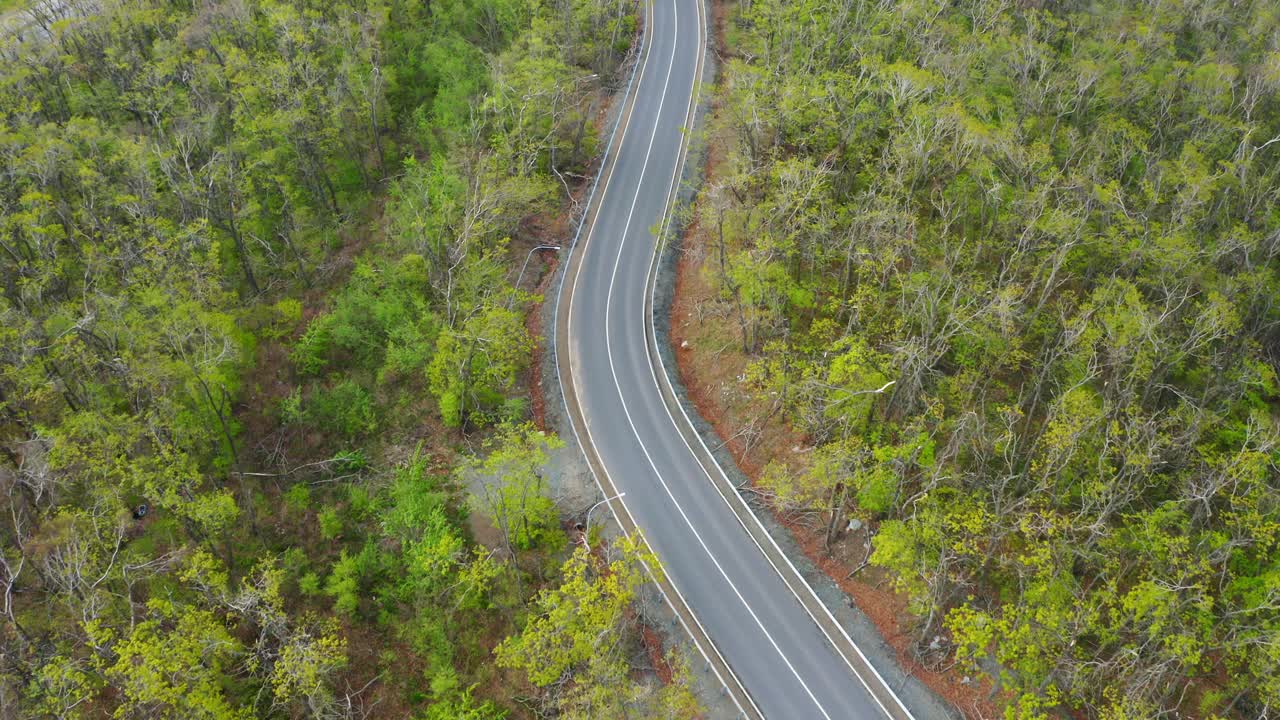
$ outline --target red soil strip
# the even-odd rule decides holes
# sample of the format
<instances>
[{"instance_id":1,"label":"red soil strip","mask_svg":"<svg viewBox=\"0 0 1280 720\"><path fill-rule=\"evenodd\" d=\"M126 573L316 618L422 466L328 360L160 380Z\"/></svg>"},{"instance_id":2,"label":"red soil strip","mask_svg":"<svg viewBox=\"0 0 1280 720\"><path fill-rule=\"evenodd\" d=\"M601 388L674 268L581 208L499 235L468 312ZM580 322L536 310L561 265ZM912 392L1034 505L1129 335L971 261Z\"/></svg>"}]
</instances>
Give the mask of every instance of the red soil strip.
<instances>
[{"instance_id":1,"label":"red soil strip","mask_svg":"<svg viewBox=\"0 0 1280 720\"><path fill-rule=\"evenodd\" d=\"M654 629L644 624L641 628L641 639L657 676L665 684L670 684L674 677L674 672L667 660L664 652L662 639Z\"/></svg>"},{"instance_id":2,"label":"red soil strip","mask_svg":"<svg viewBox=\"0 0 1280 720\"><path fill-rule=\"evenodd\" d=\"M538 293L545 298L534 304L530 309L526 318L526 328L532 337L536 339L529 374L528 384L533 422L539 430L546 431L547 427L545 398L542 379L542 366L546 340L543 334L542 310L548 287L555 276L555 271L558 264L558 258L549 261L546 270L538 286Z\"/></svg>"},{"instance_id":3,"label":"red soil strip","mask_svg":"<svg viewBox=\"0 0 1280 720\"><path fill-rule=\"evenodd\" d=\"M668 661L664 648L662 636L653 628L646 624L642 624L640 628L641 634L640 638L652 665L654 673L664 685L670 685L675 679L674 669ZM705 716L700 714L689 720L703 720Z\"/></svg>"}]
</instances>

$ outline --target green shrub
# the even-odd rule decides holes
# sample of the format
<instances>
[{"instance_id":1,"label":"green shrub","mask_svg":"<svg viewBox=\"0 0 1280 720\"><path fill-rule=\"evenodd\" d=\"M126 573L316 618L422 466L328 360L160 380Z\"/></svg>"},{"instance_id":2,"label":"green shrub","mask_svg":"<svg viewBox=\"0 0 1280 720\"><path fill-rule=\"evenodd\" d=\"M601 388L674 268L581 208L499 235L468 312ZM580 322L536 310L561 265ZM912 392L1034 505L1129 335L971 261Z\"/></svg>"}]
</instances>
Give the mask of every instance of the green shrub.
<instances>
[{"instance_id":1,"label":"green shrub","mask_svg":"<svg viewBox=\"0 0 1280 720\"><path fill-rule=\"evenodd\" d=\"M272 339L278 339L291 333L298 325L302 316L302 305L299 300L292 298L283 298L270 306L270 314L261 332L265 336Z\"/></svg>"},{"instance_id":2,"label":"green shrub","mask_svg":"<svg viewBox=\"0 0 1280 720\"><path fill-rule=\"evenodd\" d=\"M306 553L301 547L295 546L287 549L279 556L279 566L288 576L298 576L308 565L308 561Z\"/></svg>"},{"instance_id":3,"label":"green shrub","mask_svg":"<svg viewBox=\"0 0 1280 720\"><path fill-rule=\"evenodd\" d=\"M317 429L334 433L349 440L370 434L377 428L377 416L373 398L362 386L350 380L343 380L332 387L317 390L307 403L305 413L308 423Z\"/></svg>"},{"instance_id":4,"label":"green shrub","mask_svg":"<svg viewBox=\"0 0 1280 720\"><path fill-rule=\"evenodd\" d=\"M348 507L349 515L353 520L358 521L372 514L375 508L374 497L364 485L354 484L348 487Z\"/></svg>"},{"instance_id":5,"label":"green shrub","mask_svg":"<svg viewBox=\"0 0 1280 720\"><path fill-rule=\"evenodd\" d=\"M303 482L300 482L293 485L284 493L283 497L286 507L290 510L296 513L302 513L309 509L312 497L309 485Z\"/></svg>"},{"instance_id":6,"label":"green shrub","mask_svg":"<svg viewBox=\"0 0 1280 720\"><path fill-rule=\"evenodd\" d=\"M468 420L479 426L501 418L501 409L507 393L514 389L517 376L528 365L534 345L519 313L499 305L487 308L468 319L461 328L450 328L440 334L432 360L427 372L430 391L436 396L443 420L449 427L459 427Z\"/></svg>"},{"instance_id":7,"label":"green shrub","mask_svg":"<svg viewBox=\"0 0 1280 720\"><path fill-rule=\"evenodd\" d=\"M332 464L331 469L334 474L349 474L361 471L368 467L368 461L362 449L357 448L353 450L338 452L331 460Z\"/></svg>"},{"instance_id":8,"label":"green shrub","mask_svg":"<svg viewBox=\"0 0 1280 720\"><path fill-rule=\"evenodd\" d=\"M409 377L422 373L429 366L435 351L435 344L438 331L433 318L429 317L424 321L399 325L391 329L388 337L384 362L379 374L379 382L385 382L394 377Z\"/></svg>"},{"instance_id":9,"label":"green shrub","mask_svg":"<svg viewBox=\"0 0 1280 720\"><path fill-rule=\"evenodd\" d=\"M325 540L333 540L338 538L343 532L343 522L336 507L327 507L318 514L317 518L321 535Z\"/></svg>"},{"instance_id":10,"label":"green shrub","mask_svg":"<svg viewBox=\"0 0 1280 720\"><path fill-rule=\"evenodd\" d=\"M305 415L303 411L301 389L295 388L281 401L279 410L282 423L287 424L293 424L300 423L305 421Z\"/></svg>"},{"instance_id":11,"label":"green shrub","mask_svg":"<svg viewBox=\"0 0 1280 720\"><path fill-rule=\"evenodd\" d=\"M350 616L356 612L361 598L368 594L364 591L370 587L378 587L378 582L385 577L390 566L389 557L380 552L376 545L371 541L365 543L358 553L352 554L342 549L339 559L333 566L329 577L326 583L324 592L335 599L335 612Z\"/></svg>"},{"instance_id":12,"label":"green shrub","mask_svg":"<svg viewBox=\"0 0 1280 720\"><path fill-rule=\"evenodd\" d=\"M303 335L296 344L291 354L291 358L300 373L306 376L317 376L328 366L330 350L333 342L332 333L333 317L325 314L318 316L311 321Z\"/></svg>"},{"instance_id":13,"label":"green shrub","mask_svg":"<svg viewBox=\"0 0 1280 720\"><path fill-rule=\"evenodd\" d=\"M321 584L319 576L313 571L309 571L301 576L298 581L299 591L306 596L315 596L321 594Z\"/></svg>"},{"instance_id":14,"label":"green shrub","mask_svg":"<svg viewBox=\"0 0 1280 720\"><path fill-rule=\"evenodd\" d=\"M359 566L357 557L348 555L347 551L343 550L338 561L334 565L326 585L325 592L335 599L334 611L342 615L351 616L357 610L359 602L360 580Z\"/></svg>"},{"instance_id":15,"label":"green shrub","mask_svg":"<svg viewBox=\"0 0 1280 720\"><path fill-rule=\"evenodd\" d=\"M447 495L441 489L440 479L428 474L426 459L422 454L420 445L408 463L396 471L394 481L389 490L390 499L388 506L382 514L383 529L387 535L406 540L418 538L432 515L447 505Z\"/></svg>"},{"instance_id":16,"label":"green shrub","mask_svg":"<svg viewBox=\"0 0 1280 720\"><path fill-rule=\"evenodd\" d=\"M314 377L329 369L348 367L367 371L382 380L392 376L417 374L427 367L432 357L439 323L428 307L426 295L429 285L427 265L421 256L409 253L393 264L358 262L347 284L335 297L330 310L311 321L306 331L294 346L292 358L300 374Z\"/></svg>"},{"instance_id":17,"label":"green shrub","mask_svg":"<svg viewBox=\"0 0 1280 720\"><path fill-rule=\"evenodd\" d=\"M887 512L891 509L898 490L898 477L889 467L881 466L869 472L861 473L856 479L857 489L857 499L859 506L868 511L879 514Z\"/></svg>"}]
</instances>

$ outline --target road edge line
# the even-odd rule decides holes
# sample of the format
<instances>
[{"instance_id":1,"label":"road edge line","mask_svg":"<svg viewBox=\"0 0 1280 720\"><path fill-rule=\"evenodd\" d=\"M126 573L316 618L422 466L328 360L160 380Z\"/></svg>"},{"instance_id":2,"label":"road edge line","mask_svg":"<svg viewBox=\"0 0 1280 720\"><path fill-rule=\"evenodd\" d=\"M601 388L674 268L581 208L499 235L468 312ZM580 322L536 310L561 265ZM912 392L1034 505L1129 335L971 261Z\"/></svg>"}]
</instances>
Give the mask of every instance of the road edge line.
<instances>
[{"instance_id":1,"label":"road edge line","mask_svg":"<svg viewBox=\"0 0 1280 720\"><path fill-rule=\"evenodd\" d=\"M648 316L646 349L664 407L682 439L742 526L788 588L887 716L915 720L910 711L817 594L815 590L782 549L763 523L732 484L725 470L708 446L676 394L670 376L671 371L663 358L658 344L655 319L656 268L667 245L671 216L670 209L678 192L677 185L673 180L649 273L650 277L646 283L645 305ZM812 608L815 603L848 646L854 650L860 662L892 700L900 714L891 711L876 691ZM686 154L690 141L686 138L675 177L682 176ZM704 36L704 52L707 27L702 14L704 0L696 0ZM794 578L790 578L773 559L774 553L782 558ZM715 467L723 482L717 482L701 455L705 456ZM679 410L686 425L681 425L669 407L674 403ZM794 588L794 579L808 591L808 601ZM694 436L702 450L701 454L688 442L687 433ZM760 541L756 532L763 534L768 540L773 552ZM744 511L756 524L754 531L742 516ZM737 505L728 499L729 493L738 500ZM701 83L700 74L694 82ZM657 355L656 367L652 360Z\"/></svg>"},{"instance_id":2,"label":"road edge line","mask_svg":"<svg viewBox=\"0 0 1280 720\"><path fill-rule=\"evenodd\" d=\"M584 227L588 228L587 244L593 231L600 204L596 197L601 177L606 177L605 188L616 164L616 151L626 134L637 99L633 93L636 86L637 74L642 75L652 44L649 40L652 27L651 22L646 21L642 41L645 49L633 67L618 115L581 218L568 249L568 255L558 284L554 312L555 330L552 334L552 356L570 427L594 480L625 536L637 535L653 556L657 557L622 499L617 497L617 489L595 450L593 443L583 443L577 426L580 421L590 438L590 431L581 410L571 374L560 361L561 334L568 343L568 316L574 299L571 287L569 304L562 303L564 288L569 276L573 275L575 288L582 257L576 250ZM646 563L645 570L695 646L743 716L763 720L763 714L688 605L682 593L663 571L661 580ZM665 587L670 588L679 602L673 602ZM621 513L612 505L615 498L622 507ZM686 617L692 620L699 632L694 632ZM706 647L710 647L716 657L709 655ZM746 701L751 711L744 707L742 700ZM650 2L644 0L645 7L650 9ZM725 678L726 673L732 680L732 684Z\"/></svg>"}]
</instances>

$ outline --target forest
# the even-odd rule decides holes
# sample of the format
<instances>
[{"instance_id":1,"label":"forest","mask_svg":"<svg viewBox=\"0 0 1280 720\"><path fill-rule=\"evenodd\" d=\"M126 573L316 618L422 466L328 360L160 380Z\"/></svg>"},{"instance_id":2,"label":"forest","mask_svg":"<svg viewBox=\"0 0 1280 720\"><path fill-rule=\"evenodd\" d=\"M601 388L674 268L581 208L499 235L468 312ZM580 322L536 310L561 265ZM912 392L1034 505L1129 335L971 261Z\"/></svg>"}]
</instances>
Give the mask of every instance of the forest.
<instances>
[{"instance_id":1,"label":"forest","mask_svg":"<svg viewBox=\"0 0 1280 720\"><path fill-rule=\"evenodd\" d=\"M670 683L645 668L636 598L656 561L637 543L575 543L542 469L563 444L536 421L539 247L572 215L601 148L603 116L635 56L642 6L630 0L0 0L0 633L0 718L693 718L700 713L683 656L667 655ZM1280 9L1267 0L742 0L726 3L723 67L706 136L715 165L690 218L711 240L704 271L762 417L781 419L813 445L799 460L768 464L757 487L781 511L814 522L831 548L856 520L872 531L868 565L905 598L914 657L979 678L1006 719L1268 718L1280 711Z\"/></svg>"},{"instance_id":2,"label":"forest","mask_svg":"<svg viewBox=\"0 0 1280 720\"><path fill-rule=\"evenodd\" d=\"M728 50L711 136L723 155L699 199L695 219L710 240L702 272L716 288L716 313L751 364L744 378L765 415L781 417L816 446L800 469L775 461L760 475L760 488L784 511L821 519L828 545L840 539L851 516L875 529L871 561L909 601L916 657L985 677L1006 718L1265 718L1280 710L1280 172L1280 7L1271 2L1116 0L914 2L747 0L735 4L724 31Z\"/></svg>"},{"instance_id":3,"label":"forest","mask_svg":"<svg viewBox=\"0 0 1280 720\"><path fill-rule=\"evenodd\" d=\"M649 555L626 541L589 553L562 528L559 508L540 469L560 441L532 423L528 375L537 339L526 324L537 262L520 288L517 268L571 202L599 149L599 118L637 44L637 5L626 0L39 0L7 4L0 49L0 662L0 718L403 718L487 720L533 717L689 718L697 712L678 657L668 658L675 679L661 684L635 671L639 624L632 606Z\"/></svg>"}]
</instances>

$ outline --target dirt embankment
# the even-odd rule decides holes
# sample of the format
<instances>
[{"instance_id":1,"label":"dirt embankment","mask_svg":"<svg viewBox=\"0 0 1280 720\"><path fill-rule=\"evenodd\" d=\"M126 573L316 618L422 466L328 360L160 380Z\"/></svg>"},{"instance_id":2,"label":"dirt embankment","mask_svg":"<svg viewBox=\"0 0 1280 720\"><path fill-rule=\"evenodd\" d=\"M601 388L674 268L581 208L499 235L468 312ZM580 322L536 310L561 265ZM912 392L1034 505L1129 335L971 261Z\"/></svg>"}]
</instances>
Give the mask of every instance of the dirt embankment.
<instances>
[{"instance_id":1,"label":"dirt embankment","mask_svg":"<svg viewBox=\"0 0 1280 720\"><path fill-rule=\"evenodd\" d=\"M808 439L788 426L781 416L769 412L768 404L744 386L743 378L751 357L743 352L729 307L720 300L708 273L715 273L713 239L699 221L695 202L694 219L685 232L676 269L675 294L671 309L670 331L680 378L699 413L712 425L741 470L755 486L769 461L781 462L794 469L804 466L810 447ZM906 598L892 591L883 572L866 565L874 535L873 526L842 534L828 549L825 544L823 523L813 516L793 516L770 508L775 520L791 532L804 554L845 592L876 627L894 651L901 666L968 718L995 718L1001 715L990 697L991 684L951 665L923 665L911 648L916 620L906 609ZM710 124L703 188L714 186L732 139L713 118ZM733 53L726 43L727 2L712 2L716 50L723 59Z\"/></svg>"}]
</instances>

